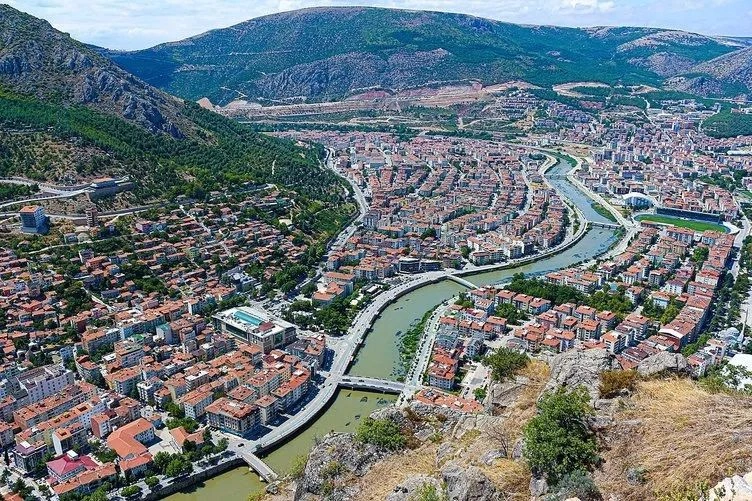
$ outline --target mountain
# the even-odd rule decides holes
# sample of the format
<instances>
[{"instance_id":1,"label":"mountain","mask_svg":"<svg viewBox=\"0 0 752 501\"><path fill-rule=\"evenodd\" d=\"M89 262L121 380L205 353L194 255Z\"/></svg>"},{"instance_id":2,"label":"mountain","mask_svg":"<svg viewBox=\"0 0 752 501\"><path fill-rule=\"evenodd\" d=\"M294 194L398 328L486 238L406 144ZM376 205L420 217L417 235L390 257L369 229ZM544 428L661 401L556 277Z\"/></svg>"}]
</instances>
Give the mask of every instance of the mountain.
<instances>
[{"instance_id":1,"label":"mountain","mask_svg":"<svg viewBox=\"0 0 752 501\"><path fill-rule=\"evenodd\" d=\"M82 104L101 111L116 113L151 131L165 132L175 137L181 137L185 134L180 128L189 125L179 117L182 101L150 86L118 67L106 58L65 34L56 30L46 21L29 16L4 5L0 5L0 78L5 88L21 94L33 96L41 100L51 100L63 104Z\"/></svg>"},{"instance_id":2,"label":"mountain","mask_svg":"<svg viewBox=\"0 0 752 501\"><path fill-rule=\"evenodd\" d=\"M102 51L118 64L151 84L191 100L207 97L221 105L238 98L272 100L302 97L316 100L337 99L367 88L401 89L475 79L487 84L520 79L547 86L562 82L594 80L609 83L645 83L658 85L666 78L690 71L699 64L730 53L745 45L744 41L709 37L686 32L648 28L571 28L519 25L459 14L359 7L313 8L265 16L183 40L133 52Z\"/></svg>"},{"instance_id":3,"label":"mountain","mask_svg":"<svg viewBox=\"0 0 752 501\"><path fill-rule=\"evenodd\" d=\"M49 23L0 4L0 176L14 175L68 182L106 175L128 175L136 184L136 196L142 200L166 199L181 194L204 196L210 191L247 182L276 183L279 187L295 190L300 196L330 202L337 208L343 200L342 185L334 174L321 167L317 150L299 148L292 143L252 132L247 127L157 89L119 67L93 49L52 28Z\"/></svg>"}]
</instances>

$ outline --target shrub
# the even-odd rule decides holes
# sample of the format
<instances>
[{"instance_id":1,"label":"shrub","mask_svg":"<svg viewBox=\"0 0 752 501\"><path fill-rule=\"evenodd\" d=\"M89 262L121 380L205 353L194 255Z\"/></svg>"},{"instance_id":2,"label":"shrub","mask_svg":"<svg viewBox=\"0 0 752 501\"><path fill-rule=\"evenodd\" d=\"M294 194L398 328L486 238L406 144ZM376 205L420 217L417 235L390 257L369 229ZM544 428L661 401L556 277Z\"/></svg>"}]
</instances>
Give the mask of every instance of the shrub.
<instances>
[{"instance_id":1,"label":"shrub","mask_svg":"<svg viewBox=\"0 0 752 501\"><path fill-rule=\"evenodd\" d=\"M135 485L131 485L122 489L121 494L125 497L129 497L137 495L141 493L141 489L139 486Z\"/></svg>"},{"instance_id":2,"label":"shrub","mask_svg":"<svg viewBox=\"0 0 752 501\"><path fill-rule=\"evenodd\" d=\"M332 478L338 476L344 469L343 465L337 461L331 461L324 466L323 470L322 468L321 474L322 478Z\"/></svg>"},{"instance_id":3,"label":"shrub","mask_svg":"<svg viewBox=\"0 0 752 501\"><path fill-rule=\"evenodd\" d=\"M307 463L307 455L303 454L298 456L294 459L289 472L289 476L293 479L298 479L302 477L305 471Z\"/></svg>"},{"instance_id":4,"label":"shrub","mask_svg":"<svg viewBox=\"0 0 752 501\"><path fill-rule=\"evenodd\" d=\"M604 371L601 375L601 383L599 389L601 397L610 398L618 395L623 390L633 391L638 377L637 371L631 370L613 370L611 371Z\"/></svg>"},{"instance_id":5,"label":"shrub","mask_svg":"<svg viewBox=\"0 0 752 501\"><path fill-rule=\"evenodd\" d=\"M546 497L546 501L555 501L574 498L580 499L582 501L597 501L603 499L591 476L587 473L581 470L577 470L562 477L556 485L553 493Z\"/></svg>"},{"instance_id":6,"label":"shrub","mask_svg":"<svg viewBox=\"0 0 752 501\"><path fill-rule=\"evenodd\" d=\"M545 474L550 483L555 484L566 475L578 470L587 470L598 460L596 440L587 423L587 418L594 414L585 388L581 387L569 392L562 388L543 396L538 404L538 414L528 422L524 428L525 444L524 455L531 469L537 474Z\"/></svg>"},{"instance_id":7,"label":"shrub","mask_svg":"<svg viewBox=\"0 0 752 501\"><path fill-rule=\"evenodd\" d=\"M501 347L494 353L485 357L483 363L491 368L492 376L495 381L503 381L512 377L521 369L525 367L529 361L528 355L508 348Z\"/></svg>"},{"instance_id":8,"label":"shrub","mask_svg":"<svg viewBox=\"0 0 752 501\"><path fill-rule=\"evenodd\" d=\"M419 487L415 494L411 499L411 501L447 501L447 496L443 492L434 485L429 483L426 483Z\"/></svg>"},{"instance_id":9,"label":"shrub","mask_svg":"<svg viewBox=\"0 0 752 501\"><path fill-rule=\"evenodd\" d=\"M160 483L159 479L155 476L148 476L144 481L149 488L152 489Z\"/></svg>"},{"instance_id":10,"label":"shrub","mask_svg":"<svg viewBox=\"0 0 752 501\"><path fill-rule=\"evenodd\" d=\"M371 444L391 450L397 450L401 449L405 446L406 440L398 425L392 421L385 419L374 419L369 417L362 420L356 431L356 439L361 442Z\"/></svg>"}]
</instances>

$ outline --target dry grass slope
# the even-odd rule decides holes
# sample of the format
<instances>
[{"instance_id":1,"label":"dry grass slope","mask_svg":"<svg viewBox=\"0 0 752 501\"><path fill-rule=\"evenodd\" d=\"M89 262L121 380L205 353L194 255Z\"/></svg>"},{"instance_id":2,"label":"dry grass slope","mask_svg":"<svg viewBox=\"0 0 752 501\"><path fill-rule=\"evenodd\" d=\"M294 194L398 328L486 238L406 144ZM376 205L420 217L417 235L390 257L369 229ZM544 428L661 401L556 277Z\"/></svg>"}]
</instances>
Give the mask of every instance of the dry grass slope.
<instances>
[{"instance_id":1,"label":"dry grass slope","mask_svg":"<svg viewBox=\"0 0 752 501\"><path fill-rule=\"evenodd\" d=\"M647 381L639 383L635 395L616 416L616 423L606 440L608 450L601 451L606 463L595 476L601 491L606 494L616 494L620 500L631 501L654 499L691 499L690 491L699 491L699 485L713 485L722 478L734 473L744 473L752 469L752 397L712 394L702 389L693 381L684 379ZM642 484L631 485L625 476L630 468L637 468L644 472Z\"/></svg>"},{"instance_id":2,"label":"dry grass slope","mask_svg":"<svg viewBox=\"0 0 752 501\"><path fill-rule=\"evenodd\" d=\"M457 452L452 460L461 464L478 466L506 495L506 500L529 500L530 471L524 462L507 459L499 459L487 466L480 458L488 451L500 448L500 440L505 440L511 447L522 434L522 426L535 414L537 398L548 380L550 370L547 364L539 361L532 361L519 373L531 381L512 407L508 408L504 414L503 430L472 430L456 437L447 437L442 440L451 442ZM380 462L359 481L360 486L359 501L382 501L398 485L408 477L421 474L428 475L439 475L442 464L437 464L436 455L439 444L428 442L417 449L394 456L387 460Z\"/></svg>"}]
</instances>

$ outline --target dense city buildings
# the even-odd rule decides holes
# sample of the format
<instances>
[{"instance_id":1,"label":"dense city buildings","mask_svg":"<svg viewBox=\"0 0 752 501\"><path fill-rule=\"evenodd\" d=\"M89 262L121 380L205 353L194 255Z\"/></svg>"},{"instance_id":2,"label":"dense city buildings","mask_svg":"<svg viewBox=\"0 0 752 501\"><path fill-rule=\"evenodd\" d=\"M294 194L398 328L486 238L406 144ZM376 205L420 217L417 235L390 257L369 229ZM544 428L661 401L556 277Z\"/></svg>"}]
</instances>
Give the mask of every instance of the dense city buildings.
<instances>
[{"instance_id":1,"label":"dense city buildings","mask_svg":"<svg viewBox=\"0 0 752 501\"><path fill-rule=\"evenodd\" d=\"M85 226L59 231L40 206L25 206L19 213L26 240L0 248L0 308L2 319L0 378L0 440L16 469L28 477L43 478L56 494L92 492L123 473L137 480L153 473L174 478L189 475L182 457L161 468L162 451L185 456L188 449L214 454L222 444L250 444L244 456L236 445L233 458L248 460L259 443L283 440L308 423L342 384L400 393L400 401L477 414L491 373L485 357L503 347L544 360L572 350L605 350L627 371L656 353L685 353L693 375L701 377L740 348L740 333L716 305L728 300L740 257L740 242L747 233L738 191L749 189L750 157L728 151L749 146L747 139L711 139L702 133L688 102L650 112L638 127L621 109L609 110L609 124L594 120L594 108L555 103L520 89L498 97L487 112L529 124L529 133L516 144L502 140L379 132L296 130L277 134L326 147L329 166L349 182L362 211L326 246L305 237L296 200L278 186L247 184L198 199L181 196L175 203L129 215L106 216L94 206L86 210ZM347 370L378 312L409 288L450 277L469 287L459 275L537 259L575 244L592 226L579 207L545 175L548 168L567 159L572 154L568 180L612 223L599 220L620 242L594 259L531 277L515 276L510 283L473 288L439 307L418 335L420 343L395 381L347 379ZM91 188L104 196L121 185L102 179Z\"/></svg>"}]
</instances>

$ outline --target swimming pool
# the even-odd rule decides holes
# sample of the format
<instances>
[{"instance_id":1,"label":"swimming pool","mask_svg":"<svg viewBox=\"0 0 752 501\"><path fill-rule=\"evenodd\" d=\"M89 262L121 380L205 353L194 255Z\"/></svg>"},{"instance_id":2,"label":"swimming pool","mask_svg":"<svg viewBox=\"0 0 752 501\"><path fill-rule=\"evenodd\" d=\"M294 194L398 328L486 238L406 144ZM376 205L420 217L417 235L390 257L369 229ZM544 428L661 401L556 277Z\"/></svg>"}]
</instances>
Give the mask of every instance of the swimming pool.
<instances>
[{"instance_id":1,"label":"swimming pool","mask_svg":"<svg viewBox=\"0 0 752 501\"><path fill-rule=\"evenodd\" d=\"M262 319L257 318L257 317L245 312L241 310L234 311L234 316L239 320L252 325L257 326L262 323Z\"/></svg>"}]
</instances>

